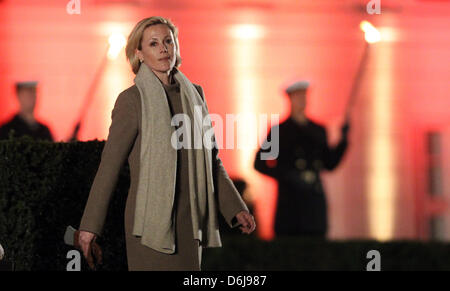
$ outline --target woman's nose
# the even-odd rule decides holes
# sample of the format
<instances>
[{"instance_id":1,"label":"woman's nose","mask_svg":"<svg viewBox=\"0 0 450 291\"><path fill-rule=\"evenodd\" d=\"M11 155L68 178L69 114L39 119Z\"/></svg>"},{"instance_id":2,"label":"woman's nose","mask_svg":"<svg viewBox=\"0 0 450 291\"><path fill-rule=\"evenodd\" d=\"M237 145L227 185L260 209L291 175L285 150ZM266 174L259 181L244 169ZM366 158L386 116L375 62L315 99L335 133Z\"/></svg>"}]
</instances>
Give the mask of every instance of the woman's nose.
<instances>
[{"instance_id":1,"label":"woman's nose","mask_svg":"<svg viewBox=\"0 0 450 291\"><path fill-rule=\"evenodd\" d=\"M166 45L164 44L162 44L161 49L162 52L168 52L168 49Z\"/></svg>"}]
</instances>

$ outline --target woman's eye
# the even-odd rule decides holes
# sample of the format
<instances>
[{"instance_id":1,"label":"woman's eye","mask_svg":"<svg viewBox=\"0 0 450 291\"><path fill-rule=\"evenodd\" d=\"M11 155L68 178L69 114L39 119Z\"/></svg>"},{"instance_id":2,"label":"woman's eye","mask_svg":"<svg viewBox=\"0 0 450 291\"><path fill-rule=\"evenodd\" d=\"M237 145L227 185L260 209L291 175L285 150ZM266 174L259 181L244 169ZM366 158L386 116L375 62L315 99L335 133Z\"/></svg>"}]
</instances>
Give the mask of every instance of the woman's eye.
<instances>
[{"instance_id":1,"label":"woman's eye","mask_svg":"<svg viewBox=\"0 0 450 291\"><path fill-rule=\"evenodd\" d=\"M167 43L169 44L173 42L172 41L171 39L167 39L166 42Z\"/></svg>"},{"instance_id":2,"label":"woman's eye","mask_svg":"<svg viewBox=\"0 0 450 291\"><path fill-rule=\"evenodd\" d=\"M149 45L154 46L158 44L155 42L153 42Z\"/></svg>"}]
</instances>

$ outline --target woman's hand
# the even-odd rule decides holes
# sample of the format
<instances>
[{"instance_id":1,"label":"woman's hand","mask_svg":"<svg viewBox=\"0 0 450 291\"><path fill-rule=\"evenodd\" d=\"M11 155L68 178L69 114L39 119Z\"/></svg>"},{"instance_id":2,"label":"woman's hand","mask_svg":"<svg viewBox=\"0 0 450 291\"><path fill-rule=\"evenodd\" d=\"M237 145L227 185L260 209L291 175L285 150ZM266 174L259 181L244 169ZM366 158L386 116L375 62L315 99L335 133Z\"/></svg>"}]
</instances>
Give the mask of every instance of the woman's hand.
<instances>
[{"instance_id":1,"label":"woman's hand","mask_svg":"<svg viewBox=\"0 0 450 291\"><path fill-rule=\"evenodd\" d=\"M236 218L241 226L240 227L242 233L250 234L251 233L255 230L256 226L256 224L253 215L252 215L247 211L244 210L244 211L239 212L236 216Z\"/></svg>"},{"instance_id":2,"label":"woman's hand","mask_svg":"<svg viewBox=\"0 0 450 291\"><path fill-rule=\"evenodd\" d=\"M96 238L96 234L86 231L78 230L75 233L74 243L75 241L75 247L79 248L83 253L83 254L86 259L88 264L91 269L95 270L94 256L97 264L102 264L102 252L100 246L95 242Z\"/></svg>"}]
</instances>

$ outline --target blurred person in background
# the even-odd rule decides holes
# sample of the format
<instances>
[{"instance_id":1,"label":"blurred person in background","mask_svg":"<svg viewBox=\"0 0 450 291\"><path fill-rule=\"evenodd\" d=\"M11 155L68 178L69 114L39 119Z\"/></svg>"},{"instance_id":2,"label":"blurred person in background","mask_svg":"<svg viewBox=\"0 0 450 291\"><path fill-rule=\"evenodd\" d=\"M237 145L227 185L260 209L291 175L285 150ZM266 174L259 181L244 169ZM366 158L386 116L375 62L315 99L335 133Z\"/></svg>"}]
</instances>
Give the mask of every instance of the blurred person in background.
<instances>
[{"instance_id":1,"label":"blurred person in background","mask_svg":"<svg viewBox=\"0 0 450 291\"><path fill-rule=\"evenodd\" d=\"M48 127L42 123L38 122L35 117L34 113L36 102L36 92L37 82L33 81L29 81L25 82L20 82L16 83L16 92L20 107L19 112L15 114L13 118L0 127L0 139L8 139L11 131L15 133L11 133L14 137L29 136L35 139L53 141L52 135Z\"/></svg>"},{"instance_id":2,"label":"blurred person in background","mask_svg":"<svg viewBox=\"0 0 450 291\"><path fill-rule=\"evenodd\" d=\"M310 82L300 81L293 84L286 89L286 93L289 97L291 110L289 118L280 124L272 127L266 141L275 129L279 131L279 149L278 156L271 159L261 160L261 153L268 147L262 146L257 153L254 164L256 170L277 180L278 184L278 197L275 221L275 232L276 236L297 235L325 238L327 231L327 202L319 172L323 170L332 170L336 168L341 160L347 148L347 137L349 129L348 117L341 130L342 134L340 141L336 147L329 147L325 128L312 120L305 115L307 90Z\"/></svg>"}]
</instances>

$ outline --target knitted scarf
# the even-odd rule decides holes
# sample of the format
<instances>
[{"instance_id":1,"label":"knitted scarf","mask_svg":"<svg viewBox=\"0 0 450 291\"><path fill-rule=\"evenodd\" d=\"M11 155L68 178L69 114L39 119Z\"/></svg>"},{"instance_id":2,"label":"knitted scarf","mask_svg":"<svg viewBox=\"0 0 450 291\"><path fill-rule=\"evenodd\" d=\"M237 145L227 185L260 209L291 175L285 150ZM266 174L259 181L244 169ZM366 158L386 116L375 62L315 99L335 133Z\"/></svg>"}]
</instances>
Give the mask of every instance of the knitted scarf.
<instances>
[{"instance_id":1,"label":"knitted scarf","mask_svg":"<svg viewBox=\"0 0 450 291\"><path fill-rule=\"evenodd\" d=\"M147 65L142 64L134 80L136 85L140 92L142 112L140 168L133 231L133 235L141 237L141 243L153 249L164 253L171 254L175 253L175 212L174 207L177 161L177 151L172 144L171 140L174 130L172 118L166 94L160 81ZM221 247L221 242L218 229L217 214L217 206L214 192L212 166L212 153L210 144L203 139L205 131L212 130L212 125L208 115L207 106L192 83L179 70L175 69L173 76L180 85L180 94L183 111L191 122L183 122L183 126L191 127L187 132L193 133L195 145L192 144L192 134L182 138L187 138L191 147L188 151L189 194L194 238L199 240L204 247ZM207 117L204 122L202 115Z\"/></svg>"}]
</instances>

